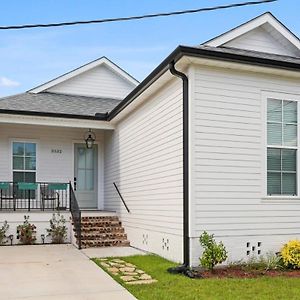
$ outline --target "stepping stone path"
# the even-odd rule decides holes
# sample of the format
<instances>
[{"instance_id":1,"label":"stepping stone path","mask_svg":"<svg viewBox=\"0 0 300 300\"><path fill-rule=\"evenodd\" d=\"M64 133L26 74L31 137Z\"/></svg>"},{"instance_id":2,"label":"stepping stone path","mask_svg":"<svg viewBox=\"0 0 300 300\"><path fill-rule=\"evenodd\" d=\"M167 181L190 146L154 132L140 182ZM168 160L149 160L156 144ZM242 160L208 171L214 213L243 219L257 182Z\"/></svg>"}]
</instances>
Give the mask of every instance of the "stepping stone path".
<instances>
[{"instance_id":1,"label":"stepping stone path","mask_svg":"<svg viewBox=\"0 0 300 300\"><path fill-rule=\"evenodd\" d=\"M149 284L157 282L158 281L154 279L149 275L144 272L144 271L139 269L134 265L123 260L119 259L113 259L101 258L100 261L100 265L104 268L111 274L115 276L117 276L128 285Z\"/></svg>"}]
</instances>

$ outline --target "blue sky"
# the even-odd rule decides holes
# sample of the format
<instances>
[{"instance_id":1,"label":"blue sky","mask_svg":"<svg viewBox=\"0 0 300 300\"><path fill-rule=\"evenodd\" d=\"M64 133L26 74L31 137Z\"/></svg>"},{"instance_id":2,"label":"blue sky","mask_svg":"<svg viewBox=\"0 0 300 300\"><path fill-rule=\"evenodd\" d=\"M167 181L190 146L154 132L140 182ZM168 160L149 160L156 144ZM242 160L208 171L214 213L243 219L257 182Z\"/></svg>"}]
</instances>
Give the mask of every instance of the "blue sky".
<instances>
[{"instance_id":1,"label":"blue sky","mask_svg":"<svg viewBox=\"0 0 300 300\"><path fill-rule=\"evenodd\" d=\"M61 28L34 29L14 31L0 31L0 96L4 96L22 92L51 79L81 65L104 55L119 65L140 81L154 68L178 45L196 45L246 21L266 11L270 11L293 31L296 35L300 36L300 23L299 18L300 0L279 0L278 2L264 5L207 12L190 15L116 23L85 25ZM135 15L184 9L189 9L238 2L243 0L111 0L45 0L41 1L33 0L11 0L1 1L0 6L1 16L0 25L12 25L28 23L40 23L84 20Z\"/></svg>"}]
</instances>

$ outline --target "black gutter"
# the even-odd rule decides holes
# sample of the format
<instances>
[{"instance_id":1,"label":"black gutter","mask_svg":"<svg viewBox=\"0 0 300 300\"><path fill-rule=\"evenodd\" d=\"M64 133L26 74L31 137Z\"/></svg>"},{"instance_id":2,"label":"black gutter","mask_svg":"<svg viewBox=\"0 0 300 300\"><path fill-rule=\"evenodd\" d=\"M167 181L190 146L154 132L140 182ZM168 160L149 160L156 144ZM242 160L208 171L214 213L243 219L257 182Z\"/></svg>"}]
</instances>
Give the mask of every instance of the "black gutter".
<instances>
[{"instance_id":1,"label":"black gutter","mask_svg":"<svg viewBox=\"0 0 300 300\"><path fill-rule=\"evenodd\" d=\"M128 95L108 114L108 121L112 120L115 117L141 94L154 82L169 69L169 65L173 60L175 64L182 56L212 59L216 60L240 63L265 67L277 68L287 70L296 71L300 71L300 59L297 59L297 62L288 61L288 56L286 60L278 60L274 58L260 57L256 56L253 52L253 56L244 54L233 53L234 50L226 49L222 48L222 50L217 48L213 50L213 47L202 48L183 46L178 46L159 66L155 69Z\"/></svg>"},{"instance_id":2,"label":"black gutter","mask_svg":"<svg viewBox=\"0 0 300 300\"><path fill-rule=\"evenodd\" d=\"M184 260L183 265L179 269L180 273L185 273L189 270L190 262L190 250L189 227L189 95L188 84L189 86L188 78L185 74L175 69L175 63L173 60L169 65L169 70L173 75L182 79L183 87L182 94L183 92L183 254Z\"/></svg>"},{"instance_id":3,"label":"black gutter","mask_svg":"<svg viewBox=\"0 0 300 300\"><path fill-rule=\"evenodd\" d=\"M34 116L49 117L63 118L72 119L78 119L91 120L106 121L107 119L107 113L101 114L98 113L94 116L80 115L74 114L54 113L44 112L28 111L18 110L0 109L0 114L20 115Z\"/></svg>"}]
</instances>

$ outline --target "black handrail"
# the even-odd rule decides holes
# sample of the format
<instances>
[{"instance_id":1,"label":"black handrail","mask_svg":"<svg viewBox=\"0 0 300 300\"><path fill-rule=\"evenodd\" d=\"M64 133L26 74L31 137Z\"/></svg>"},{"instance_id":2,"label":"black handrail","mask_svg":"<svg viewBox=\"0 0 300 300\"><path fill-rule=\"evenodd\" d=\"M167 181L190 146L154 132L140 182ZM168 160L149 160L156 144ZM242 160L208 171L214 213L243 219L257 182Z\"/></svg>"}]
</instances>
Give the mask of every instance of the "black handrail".
<instances>
[{"instance_id":1,"label":"black handrail","mask_svg":"<svg viewBox=\"0 0 300 300\"><path fill-rule=\"evenodd\" d=\"M113 184L119 196L122 201L122 202L124 205L128 213L130 213L130 211L126 203L119 190L115 182L113 182Z\"/></svg>"},{"instance_id":2,"label":"black handrail","mask_svg":"<svg viewBox=\"0 0 300 300\"><path fill-rule=\"evenodd\" d=\"M81 211L78 204L73 188L71 182L69 183L70 187L70 210L72 217L77 239L78 244L78 248L81 249Z\"/></svg>"}]
</instances>

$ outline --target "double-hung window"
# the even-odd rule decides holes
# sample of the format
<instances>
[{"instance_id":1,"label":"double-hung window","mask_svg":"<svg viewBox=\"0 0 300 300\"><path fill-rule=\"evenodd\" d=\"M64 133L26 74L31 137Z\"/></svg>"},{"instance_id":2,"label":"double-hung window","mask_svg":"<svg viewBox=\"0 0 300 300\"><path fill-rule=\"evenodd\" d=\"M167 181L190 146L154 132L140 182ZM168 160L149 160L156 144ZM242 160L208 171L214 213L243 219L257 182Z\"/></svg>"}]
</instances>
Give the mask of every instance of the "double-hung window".
<instances>
[{"instance_id":1,"label":"double-hung window","mask_svg":"<svg viewBox=\"0 0 300 300\"><path fill-rule=\"evenodd\" d=\"M13 164L13 182L27 182L31 183L36 181L36 143L18 142L13 142L12 148L13 158L12 156Z\"/></svg>"},{"instance_id":2,"label":"double-hung window","mask_svg":"<svg viewBox=\"0 0 300 300\"><path fill-rule=\"evenodd\" d=\"M297 149L298 145L297 134L297 101L292 101L273 99L268 99L267 106L267 195L289 195L293 196L297 195Z\"/></svg>"}]
</instances>

